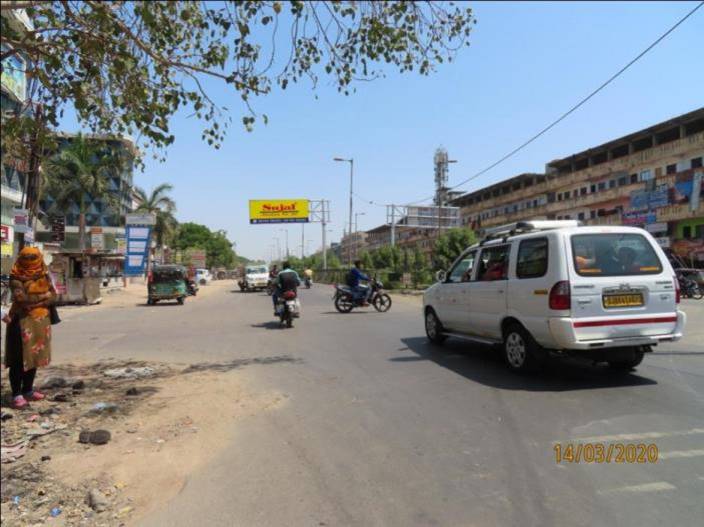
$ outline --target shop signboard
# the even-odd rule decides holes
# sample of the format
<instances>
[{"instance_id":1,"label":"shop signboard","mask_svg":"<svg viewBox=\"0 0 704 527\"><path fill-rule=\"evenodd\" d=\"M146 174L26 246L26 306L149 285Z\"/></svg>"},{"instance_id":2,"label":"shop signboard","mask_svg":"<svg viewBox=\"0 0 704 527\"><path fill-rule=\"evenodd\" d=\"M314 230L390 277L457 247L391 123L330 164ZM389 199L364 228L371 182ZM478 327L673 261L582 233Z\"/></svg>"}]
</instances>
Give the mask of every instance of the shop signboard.
<instances>
[{"instance_id":1,"label":"shop signboard","mask_svg":"<svg viewBox=\"0 0 704 527\"><path fill-rule=\"evenodd\" d=\"M273 199L269 200L249 200L250 224L292 223L305 223L309 222L309 199Z\"/></svg>"},{"instance_id":2,"label":"shop signboard","mask_svg":"<svg viewBox=\"0 0 704 527\"><path fill-rule=\"evenodd\" d=\"M1 225L0 228L0 242L4 243L8 243L11 242L10 237L10 232L11 228L10 227L5 225Z\"/></svg>"},{"instance_id":3,"label":"shop signboard","mask_svg":"<svg viewBox=\"0 0 704 527\"><path fill-rule=\"evenodd\" d=\"M19 208L13 208L14 228L17 233L25 233L30 229L29 222L28 213L27 209Z\"/></svg>"},{"instance_id":4,"label":"shop signboard","mask_svg":"<svg viewBox=\"0 0 704 527\"><path fill-rule=\"evenodd\" d=\"M664 237L656 237L655 239L658 244L663 248L670 248L671 245L670 238L666 236Z\"/></svg>"},{"instance_id":5,"label":"shop signboard","mask_svg":"<svg viewBox=\"0 0 704 527\"><path fill-rule=\"evenodd\" d=\"M65 216L50 216L51 230L51 240L54 242L63 242L65 239Z\"/></svg>"},{"instance_id":6,"label":"shop signboard","mask_svg":"<svg viewBox=\"0 0 704 527\"><path fill-rule=\"evenodd\" d=\"M645 225L645 230L651 233L658 233L667 232L668 228L668 224L665 222L656 222Z\"/></svg>"},{"instance_id":7,"label":"shop signboard","mask_svg":"<svg viewBox=\"0 0 704 527\"><path fill-rule=\"evenodd\" d=\"M121 236L115 239L116 243L116 252L119 254L123 254L123 256L126 252L127 243L126 238Z\"/></svg>"},{"instance_id":8,"label":"shop signboard","mask_svg":"<svg viewBox=\"0 0 704 527\"><path fill-rule=\"evenodd\" d=\"M155 225L156 221L156 215L152 213L129 213L125 215L126 225Z\"/></svg>"},{"instance_id":9,"label":"shop signboard","mask_svg":"<svg viewBox=\"0 0 704 527\"><path fill-rule=\"evenodd\" d=\"M24 61L17 53L9 56L2 61L2 70L0 74L0 83L20 101L24 102L26 98L26 89L27 85L26 74L26 66ZM2 51L7 51L9 47L2 45Z\"/></svg>"},{"instance_id":10,"label":"shop signboard","mask_svg":"<svg viewBox=\"0 0 704 527\"><path fill-rule=\"evenodd\" d=\"M186 258L190 264L192 266L196 268L206 268L206 251L199 249L190 249L186 251Z\"/></svg>"},{"instance_id":11,"label":"shop signboard","mask_svg":"<svg viewBox=\"0 0 704 527\"><path fill-rule=\"evenodd\" d=\"M143 274L146 266L151 232L151 226L146 226L129 225L126 227L127 233L127 244L125 260L124 272L126 276L138 276Z\"/></svg>"},{"instance_id":12,"label":"shop signboard","mask_svg":"<svg viewBox=\"0 0 704 527\"><path fill-rule=\"evenodd\" d=\"M669 189L667 185L659 185L656 189L651 191L645 190L635 190L630 193L630 209L634 211L646 210L650 210L669 205Z\"/></svg>"},{"instance_id":13,"label":"shop signboard","mask_svg":"<svg viewBox=\"0 0 704 527\"><path fill-rule=\"evenodd\" d=\"M624 212L622 215L622 221L623 225L642 225L656 222L656 212L649 212L631 211L629 212Z\"/></svg>"},{"instance_id":14,"label":"shop signboard","mask_svg":"<svg viewBox=\"0 0 704 527\"><path fill-rule=\"evenodd\" d=\"M24 235L24 242L29 244L33 244L35 240L34 233L33 229L29 228L25 230Z\"/></svg>"},{"instance_id":15,"label":"shop signboard","mask_svg":"<svg viewBox=\"0 0 704 527\"><path fill-rule=\"evenodd\" d=\"M692 195L693 187L693 181L691 180L689 181L675 182L675 196L674 203L680 204L681 203L688 203Z\"/></svg>"}]
</instances>

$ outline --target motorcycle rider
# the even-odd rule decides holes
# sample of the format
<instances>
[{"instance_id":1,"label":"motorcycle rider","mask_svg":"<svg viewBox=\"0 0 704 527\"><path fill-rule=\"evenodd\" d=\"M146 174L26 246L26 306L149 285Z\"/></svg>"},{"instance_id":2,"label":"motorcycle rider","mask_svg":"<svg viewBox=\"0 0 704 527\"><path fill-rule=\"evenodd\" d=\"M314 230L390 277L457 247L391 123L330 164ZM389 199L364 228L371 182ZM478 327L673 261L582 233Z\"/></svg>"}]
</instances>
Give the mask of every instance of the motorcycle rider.
<instances>
[{"instance_id":1,"label":"motorcycle rider","mask_svg":"<svg viewBox=\"0 0 704 527\"><path fill-rule=\"evenodd\" d=\"M372 281L369 277L361 271L362 264L361 260L355 260L353 266L348 275L348 285L358 298L363 298L366 305L368 302L371 291L371 287L360 284L360 281Z\"/></svg>"},{"instance_id":2,"label":"motorcycle rider","mask_svg":"<svg viewBox=\"0 0 704 527\"><path fill-rule=\"evenodd\" d=\"M292 291L297 292L297 287L302 284L296 271L292 269L289 262L285 261L282 266L284 268L276 275L276 287L272 295L274 310L274 315L277 316L276 308L278 299L280 295L287 291Z\"/></svg>"},{"instance_id":3,"label":"motorcycle rider","mask_svg":"<svg viewBox=\"0 0 704 527\"><path fill-rule=\"evenodd\" d=\"M280 273L276 264L274 264L271 268L269 274L270 278L272 279L276 279L277 275Z\"/></svg>"},{"instance_id":4,"label":"motorcycle rider","mask_svg":"<svg viewBox=\"0 0 704 527\"><path fill-rule=\"evenodd\" d=\"M304 279L307 286L310 287L311 282L312 284L313 273L312 269L308 268L306 268L303 273L304 275Z\"/></svg>"}]
</instances>

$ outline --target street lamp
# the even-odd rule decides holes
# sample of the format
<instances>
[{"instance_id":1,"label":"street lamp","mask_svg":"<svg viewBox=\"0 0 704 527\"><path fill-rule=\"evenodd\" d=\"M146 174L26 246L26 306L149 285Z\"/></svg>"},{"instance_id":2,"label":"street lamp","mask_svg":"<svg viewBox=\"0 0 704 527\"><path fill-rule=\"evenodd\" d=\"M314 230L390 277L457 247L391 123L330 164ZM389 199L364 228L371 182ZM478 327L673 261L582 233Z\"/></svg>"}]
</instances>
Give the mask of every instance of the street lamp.
<instances>
[{"instance_id":1,"label":"street lamp","mask_svg":"<svg viewBox=\"0 0 704 527\"><path fill-rule=\"evenodd\" d=\"M280 239L277 237L272 238L275 240L277 249L277 259L280 260L281 260L281 254Z\"/></svg>"},{"instance_id":2,"label":"street lamp","mask_svg":"<svg viewBox=\"0 0 704 527\"><path fill-rule=\"evenodd\" d=\"M333 160L337 162L350 162L350 180L349 203L349 232L351 232L353 227L352 223L353 211L353 173L354 159L352 158L347 159L345 158L335 157Z\"/></svg>"}]
</instances>

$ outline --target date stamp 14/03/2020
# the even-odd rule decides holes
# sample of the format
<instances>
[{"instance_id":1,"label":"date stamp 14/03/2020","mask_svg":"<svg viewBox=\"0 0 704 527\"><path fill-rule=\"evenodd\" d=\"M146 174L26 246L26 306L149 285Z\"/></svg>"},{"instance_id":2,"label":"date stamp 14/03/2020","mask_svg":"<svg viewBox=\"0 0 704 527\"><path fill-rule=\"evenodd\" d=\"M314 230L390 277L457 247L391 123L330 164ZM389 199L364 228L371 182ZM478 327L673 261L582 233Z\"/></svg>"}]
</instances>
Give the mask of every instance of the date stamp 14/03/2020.
<instances>
[{"instance_id":1,"label":"date stamp 14/03/2020","mask_svg":"<svg viewBox=\"0 0 704 527\"><path fill-rule=\"evenodd\" d=\"M553 446L556 463L570 463L621 464L625 463L634 464L657 463L659 454L657 445L653 443L648 444L642 443L569 443L565 444L557 443Z\"/></svg>"}]
</instances>

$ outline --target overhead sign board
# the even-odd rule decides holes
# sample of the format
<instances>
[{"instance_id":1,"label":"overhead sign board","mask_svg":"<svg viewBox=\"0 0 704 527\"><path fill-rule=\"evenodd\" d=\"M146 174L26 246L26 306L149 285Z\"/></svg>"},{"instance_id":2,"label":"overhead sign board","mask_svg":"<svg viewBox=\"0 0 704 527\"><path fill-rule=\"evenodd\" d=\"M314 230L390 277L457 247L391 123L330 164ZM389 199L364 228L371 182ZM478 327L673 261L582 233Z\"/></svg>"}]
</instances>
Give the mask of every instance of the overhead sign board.
<instances>
[{"instance_id":1,"label":"overhead sign board","mask_svg":"<svg viewBox=\"0 0 704 527\"><path fill-rule=\"evenodd\" d=\"M285 223L305 223L309 222L309 199L274 199L270 200L249 200L250 224Z\"/></svg>"},{"instance_id":2,"label":"overhead sign board","mask_svg":"<svg viewBox=\"0 0 704 527\"><path fill-rule=\"evenodd\" d=\"M156 225L156 215L152 213L129 213L125 215L126 225Z\"/></svg>"}]
</instances>

